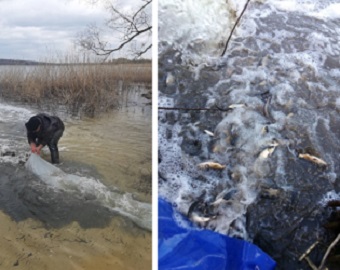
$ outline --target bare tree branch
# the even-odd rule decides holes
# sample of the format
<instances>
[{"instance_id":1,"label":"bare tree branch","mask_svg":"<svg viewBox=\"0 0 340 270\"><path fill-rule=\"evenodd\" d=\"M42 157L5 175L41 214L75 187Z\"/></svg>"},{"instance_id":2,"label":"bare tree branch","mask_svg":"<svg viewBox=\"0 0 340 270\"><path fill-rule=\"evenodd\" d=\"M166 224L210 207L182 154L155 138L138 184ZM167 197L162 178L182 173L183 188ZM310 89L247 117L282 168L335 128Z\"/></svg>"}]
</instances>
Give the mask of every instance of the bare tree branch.
<instances>
[{"instance_id":1,"label":"bare tree branch","mask_svg":"<svg viewBox=\"0 0 340 270\"><path fill-rule=\"evenodd\" d=\"M115 52L125 49L129 44L132 49L131 51L133 58L138 58L145 54L151 49L152 45L151 34L152 34L151 15L151 6L152 0L138 0L142 3L139 5L131 7L131 11L124 11L116 6L112 1L108 1L106 8L110 16L106 23L105 29L101 29L94 25L90 25L83 32L79 33L76 42L76 44L85 50L91 51L97 55L108 57ZM119 37L119 42L113 42L113 37ZM105 35L109 30L109 38ZM94 0L91 2L97 3L99 0Z\"/></svg>"},{"instance_id":2,"label":"bare tree branch","mask_svg":"<svg viewBox=\"0 0 340 270\"><path fill-rule=\"evenodd\" d=\"M237 19L234 25L228 38L224 49L221 55L221 56L225 56L224 55L228 47L228 45L230 41L234 31L236 28L236 27L244 13L245 12L250 1L251 0L247 0L247 1L240 15Z\"/></svg>"}]
</instances>

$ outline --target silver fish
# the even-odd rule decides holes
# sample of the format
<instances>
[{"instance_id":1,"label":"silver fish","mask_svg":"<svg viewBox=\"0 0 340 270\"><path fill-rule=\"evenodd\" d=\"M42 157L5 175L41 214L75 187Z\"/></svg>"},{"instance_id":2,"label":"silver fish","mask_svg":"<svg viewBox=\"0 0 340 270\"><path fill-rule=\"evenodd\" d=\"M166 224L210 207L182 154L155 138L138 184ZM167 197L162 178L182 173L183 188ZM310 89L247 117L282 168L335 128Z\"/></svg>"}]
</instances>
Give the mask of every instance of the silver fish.
<instances>
[{"instance_id":1,"label":"silver fish","mask_svg":"<svg viewBox=\"0 0 340 270\"><path fill-rule=\"evenodd\" d=\"M210 132L212 131L204 130L205 133L212 137L214 137L214 133Z\"/></svg>"}]
</instances>

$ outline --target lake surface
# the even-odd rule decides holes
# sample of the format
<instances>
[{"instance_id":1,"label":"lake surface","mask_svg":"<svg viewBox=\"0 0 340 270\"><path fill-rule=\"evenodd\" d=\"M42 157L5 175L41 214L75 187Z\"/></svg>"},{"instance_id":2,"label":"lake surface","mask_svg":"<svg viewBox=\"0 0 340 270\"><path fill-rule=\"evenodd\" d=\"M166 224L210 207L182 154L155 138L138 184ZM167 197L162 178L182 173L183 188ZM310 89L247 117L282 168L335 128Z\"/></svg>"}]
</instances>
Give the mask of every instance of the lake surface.
<instances>
[{"instance_id":1,"label":"lake surface","mask_svg":"<svg viewBox=\"0 0 340 270\"><path fill-rule=\"evenodd\" d=\"M65 132L59 143L61 165L56 166L63 171L61 178L53 176L49 179L40 178L28 171L24 165L29 155L29 151L24 124L30 117L42 110L35 107L19 104L0 102L0 142L2 155L0 159L1 174L0 217L1 221L0 230L5 237L1 239L0 269L8 269L14 266L19 269L151 269L151 107L148 100L139 95L148 90L139 88L130 90L123 108L92 118L73 118L65 110L53 111L64 120L66 127ZM42 153L42 158L49 162L50 156L48 149ZM138 207L142 207L146 212L136 218ZM125 201L137 209L129 209L126 205L120 204Z\"/></svg>"}]
</instances>

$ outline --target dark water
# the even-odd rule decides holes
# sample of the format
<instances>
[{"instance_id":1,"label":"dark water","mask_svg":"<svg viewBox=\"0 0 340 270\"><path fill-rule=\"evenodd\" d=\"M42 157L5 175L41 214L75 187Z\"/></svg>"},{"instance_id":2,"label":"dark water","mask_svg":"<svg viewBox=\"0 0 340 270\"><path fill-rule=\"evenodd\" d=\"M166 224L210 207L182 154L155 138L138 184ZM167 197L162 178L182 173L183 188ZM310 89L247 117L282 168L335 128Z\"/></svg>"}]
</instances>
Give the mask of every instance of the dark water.
<instances>
[{"instance_id":1,"label":"dark water","mask_svg":"<svg viewBox=\"0 0 340 270\"><path fill-rule=\"evenodd\" d=\"M316 265L320 263L326 247L334 236L322 227L330 215L323 202L330 198L337 198L340 191L339 142L339 75L340 67L339 48L339 19L335 17L322 18L299 11L288 11L269 4L254 2L249 7L224 57L212 56L209 63L196 66L189 65L187 59L191 49L182 51L171 45L164 45L160 54L160 75L159 80L160 106L174 108L173 110L159 110L160 155L159 172L159 189L162 196L174 203L179 211L186 214L193 202L201 200L210 205L208 211L218 217L204 224L206 228L254 242L273 257L278 263L278 269L310 269L305 261L299 262L298 258L318 239L321 243L309 257ZM227 166L225 170L219 171L198 169L197 164L210 160ZM308 153L324 160L328 166L320 166L298 157L299 153ZM269 158L263 158L262 152L272 148L273 140L278 144ZM235 190L227 200L218 205L212 205L215 200ZM204 130L213 131L214 137L209 136ZM238 108L226 110L232 104ZM196 51L192 51L193 56L197 62ZM203 109L197 110L185 110L180 108Z\"/></svg>"}]
</instances>

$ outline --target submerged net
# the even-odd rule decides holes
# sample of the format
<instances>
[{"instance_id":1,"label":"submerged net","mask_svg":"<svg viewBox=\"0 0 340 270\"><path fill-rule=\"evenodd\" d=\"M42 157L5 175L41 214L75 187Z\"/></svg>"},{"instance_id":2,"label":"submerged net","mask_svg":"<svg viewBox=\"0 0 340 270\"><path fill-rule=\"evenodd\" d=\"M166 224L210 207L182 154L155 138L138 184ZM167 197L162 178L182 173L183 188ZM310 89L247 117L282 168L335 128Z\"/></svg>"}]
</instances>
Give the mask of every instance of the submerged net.
<instances>
[{"instance_id":1,"label":"submerged net","mask_svg":"<svg viewBox=\"0 0 340 270\"><path fill-rule=\"evenodd\" d=\"M151 231L152 223L151 206L150 204L141 202L134 200L132 194L112 191L96 179L72 174L67 174L57 167L44 160L38 154L31 154L25 165L27 169L37 176L48 185L67 192L76 192L82 194L92 194L100 204L121 215L130 219L140 227Z\"/></svg>"}]
</instances>

